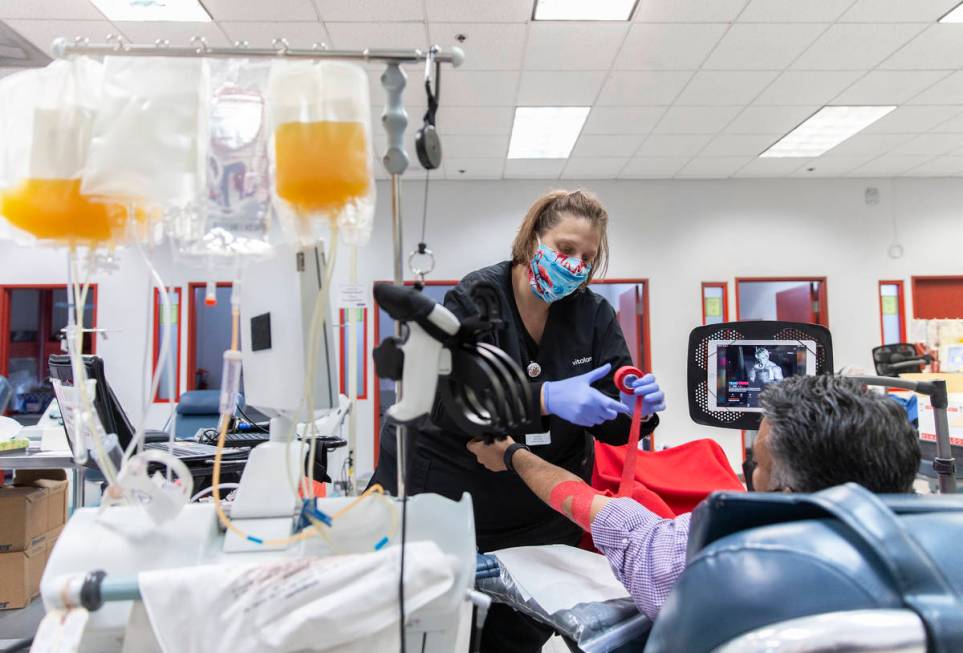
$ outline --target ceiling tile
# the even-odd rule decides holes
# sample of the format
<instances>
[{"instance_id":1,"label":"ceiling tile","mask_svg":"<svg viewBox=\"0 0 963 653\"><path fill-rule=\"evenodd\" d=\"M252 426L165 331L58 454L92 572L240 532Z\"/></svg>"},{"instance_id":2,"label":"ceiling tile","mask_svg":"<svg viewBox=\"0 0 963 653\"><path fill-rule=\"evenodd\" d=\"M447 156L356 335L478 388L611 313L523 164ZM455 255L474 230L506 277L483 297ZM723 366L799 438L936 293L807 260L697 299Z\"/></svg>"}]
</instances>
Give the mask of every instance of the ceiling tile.
<instances>
[{"instance_id":1,"label":"ceiling tile","mask_svg":"<svg viewBox=\"0 0 963 653\"><path fill-rule=\"evenodd\" d=\"M645 134L651 132L668 107L661 106L645 107L603 107L595 106L591 111L582 130L582 134Z\"/></svg>"},{"instance_id":2,"label":"ceiling tile","mask_svg":"<svg viewBox=\"0 0 963 653\"><path fill-rule=\"evenodd\" d=\"M254 0L203 0L203 4L215 21L282 21L286 22L297 21L318 21L318 14L311 0L272 0L265 2Z\"/></svg>"},{"instance_id":3,"label":"ceiling tile","mask_svg":"<svg viewBox=\"0 0 963 653\"><path fill-rule=\"evenodd\" d=\"M562 173L561 178L566 179L609 179L616 178L629 160L628 157L609 158L593 157L582 158L574 157L569 159L568 163Z\"/></svg>"},{"instance_id":4,"label":"ceiling tile","mask_svg":"<svg viewBox=\"0 0 963 653\"><path fill-rule=\"evenodd\" d=\"M859 167L871 160L874 156L831 156L827 154L815 159L811 159L793 173L793 177L838 177Z\"/></svg>"},{"instance_id":5,"label":"ceiling tile","mask_svg":"<svg viewBox=\"0 0 963 653\"><path fill-rule=\"evenodd\" d=\"M707 158L701 157L693 159L677 172L676 178L727 178L750 162L754 158L742 156L743 157L721 157Z\"/></svg>"},{"instance_id":6,"label":"ceiling tile","mask_svg":"<svg viewBox=\"0 0 963 653\"><path fill-rule=\"evenodd\" d=\"M803 158L754 158L745 166L736 172L733 176L743 178L779 178L789 176L797 170L807 165L810 160Z\"/></svg>"},{"instance_id":7,"label":"ceiling tile","mask_svg":"<svg viewBox=\"0 0 963 653\"><path fill-rule=\"evenodd\" d=\"M52 54L51 49L52 42L59 37L64 37L71 41L77 36L88 38L94 43L103 43L108 34L120 35L119 30L111 23L107 21L16 20L6 21L10 27L47 54Z\"/></svg>"},{"instance_id":8,"label":"ceiling tile","mask_svg":"<svg viewBox=\"0 0 963 653\"><path fill-rule=\"evenodd\" d=\"M710 140L712 136L699 134L679 135L651 134L636 152L636 158L661 157L691 157L696 155Z\"/></svg>"},{"instance_id":9,"label":"ceiling tile","mask_svg":"<svg viewBox=\"0 0 963 653\"><path fill-rule=\"evenodd\" d=\"M325 43L329 41L328 36L321 23L313 22L276 22L272 23L266 22L261 23L247 22L223 22L219 24L231 42L247 41L251 47L271 47L275 38L284 37L292 48L310 49L314 43Z\"/></svg>"},{"instance_id":10,"label":"ceiling tile","mask_svg":"<svg viewBox=\"0 0 963 653\"><path fill-rule=\"evenodd\" d=\"M0 0L0 20L13 19L68 20L105 20L105 16L91 3L85 0Z\"/></svg>"},{"instance_id":11,"label":"ceiling tile","mask_svg":"<svg viewBox=\"0 0 963 653\"><path fill-rule=\"evenodd\" d=\"M209 46L216 47L226 47L232 44L215 23L153 22L125 22L116 24L132 42L142 44L150 44L159 39L167 39L172 46L186 46L190 45L194 36L199 36L205 38Z\"/></svg>"},{"instance_id":12,"label":"ceiling tile","mask_svg":"<svg viewBox=\"0 0 963 653\"><path fill-rule=\"evenodd\" d=\"M725 132L735 134L769 134L774 133L785 134L803 122L819 109L819 105L809 106L785 106L781 107L761 106L749 106L741 113L726 127Z\"/></svg>"},{"instance_id":13,"label":"ceiling tile","mask_svg":"<svg viewBox=\"0 0 963 653\"><path fill-rule=\"evenodd\" d=\"M640 22L680 22L684 23L707 22L729 22L735 19L747 4L747 0L642 0L636 12L635 21Z\"/></svg>"},{"instance_id":14,"label":"ceiling tile","mask_svg":"<svg viewBox=\"0 0 963 653\"><path fill-rule=\"evenodd\" d=\"M920 156L883 156L875 159L846 174L847 177L884 177L900 175L927 162L932 157L928 155Z\"/></svg>"},{"instance_id":15,"label":"ceiling tile","mask_svg":"<svg viewBox=\"0 0 963 653\"><path fill-rule=\"evenodd\" d=\"M430 43L442 45L443 49L458 46L465 50L466 56L460 70L471 69L496 70L519 70L522 66L526 36L526 28L525 24L495 23L428 23ZM460 44L454 37L460 34L466 36L467 40Z\"/></svg>"},{"instance_id":16,"label":"ceiling tile","mask_svg":"<svg viewBox=\"0 0 963 653\"><path fill-rule=\"evenodd\" d=\"M700 71L695 74L686 87L676 100L676 105L721 106L727 105L740 106L748 104L767 86L775 79L778 73L771 71Z\"/></svg>"},{"instance_id":17,"label":"ceiling tile","mask_svg":"<svg viewBox=\"0 0 963 653\"><path fill-rule=\"evenodd\" d=\"M904 0L858 0L839 20L845 22L919 22L928 23L936 21L957 4L960 0L912 0L908 2Z\"/></svg>"},{"instance_id":18,"label":"ceiling tile","mask_svg":"<svg viewBox=\"0 0 963 653\"><path fill-rule=\"evenodd\" d=\"M963 133L963 113L961 113L945 121L942 121L935 125L932 129L934 133Z\"/></svg>"},{"instance_id":19,"label":"ceiling tile","mask_svg":"<svg viewBox=\"0 0 963 653\"><path fill-rule=\"evenodd\" d=\"M517 106L591 106L595 101L607 75L605 71L522 71L516 102Z\"/></svg>"},{"instance_id":20,"label":"ceiling tile","mask_svg":"<svg viewBox=\"0 0 963 653\"><path fill-rule=\"evenodd\" d=\"M963 146L963 134L931 133L926 133L896 147L891 153L895 155L928 155L932 156L945 154Z\"/></svg>"},{"instance_id":21,"label":"ceiling tile","mask_svg":"<svg viewBox=\"0 0 963 653\"><path fill-rule=\"evenodd\" d=\"M530 24L524 66L528 70L608 70L611 66L628 30L628 23L616 22L554 22L534 22Z\"/></svg>"},{"instance_id":22,"label":"ceiling tile","mask_svg":"<svg viewBox=\"0 0 963 653\"><path fill-rule=\"evenodd\" d=\"M717 23L693 24L669 24L637 23L631 27L614 64L616 70L690 70L698 68L718 42L727 29L726 25Z\"/></svg>"},{"instance_id":23,"label":"ceiling tile","mask_svg":"<svg viewBox=\"0 0 963 653\"><path fill-rule=\"evenodd\" d=\"M903 174L907 176L936 177L945 176L959 176L963 175L963 156L957 155L940 156L930 160L917 167L907 170Z\"/></svg>"},{"instance_id":24,"label":"ceiling tile","mask_svg":"<svg viewBox=\"0 0 963 653\"><path fill-rule=\"evenodd\" d=\"M406 49L425 48L428 43L427 33L424 24L418 23L364 23L326 22L325 24L334 49L378 49L399 48Z\"/></svg>"},{"instance_id":25,"label":"ceiling tile","mask_svg":"<svg viewBox=\"0 0 963 653\"><path fill-rule=\"evenodd\" d=\"M922 31L925 26L918 24L898 24L837 24L832 26L803 53L791 66L797 69L822 70L870 70Z\"/></svg>"},{"instance_id":26,"label":"ceiling tile","mask_svg":"<svg viewBox=\"0 0 963 653\"><path fill-rule=\"evenodd\" d=\"M482 3L475 0L426 0L425 5L428 20L432 22L515 22L524 23L531 19L533 11L533 3L529 0L486 0Z\"/></svg>"},{"instance_id":27,"label":"ceiling tile","mask_svg":"<svg viewBox=\"0 0 963 653\"><path fill-rule=\"evenodd\" d=\"M860 71L797 71L791 70L783 73L764 91L755 99L755 104L772 106L787 105L809 106L826 104L862 75Z\"/></svg>"},{"instance_id":28,"label":"ceiling tile","mask_svg":"<svg viewBox=\"0 0 963 653\"><path fill-rule=\"evenodd\" d=\"M630 160L622 170L619 176L620 179L633 178L671 178L689 161L689 157L637 157Z\"/></svg>"},{"instance_id":29,"label":"ceiling tile","mask_svg":"<svg viewBox=\"0 0 963 653\"><path fill-rule=\"evenodd\" d=\"M593 158L598 157L630 157L635 153L645 138L644 134L587 134L583 131L572 152L571 157Z\"/></svg>"},{"instance_id":30,"label":"ceiling tile","mask_svg":"<svg viewBox=\"0 0 963 653\"><path fill-rule=\"evenodd\" d=\"M833 22L847 10L854 0L752 0L738 18L739 22L758 22L762 23L777 22Z\"/></svg>"},{"instance_id":31,"label":"ceiling tile","mask_svg":"<svg viewBox=\"0 0 963 653\"><path fill-rule=\"evenodd\" d=\"M733 24L704 65L704 69L719 69L726 70L749 69L779 70L785 68L814 41L827 27L822 24L797 23L793 24Z\"/></svg>"},{"instance_id":32,"label":"ceiling tile","mask_svg":"<svg viewBox=\"0 0 963 653\"><path fill-rule=\"evenodd\" d=\"M689 107L675 106L668 109L654 131L661 134L715 134L722 130L740 111L740 107Z\"/></svg>"},{"instance_id":33,"label":"ceiling tile","mask_svg":"<svg viewBox=\"0 0 963 653\"><path fill-rule=\"evenodd\" d=\"M484 136L479 135L447 134L442 137L442 145L444 156L459 159L482 158L503 158L507 155L509 138L509 134Z\"/></svg>"},{"instance_id":34,"label":"ceiling tile","mask_svg":"<svg viewBox=\"0 0 963 653\"><path fill-rule=\"evenodd\" d=\"M692 72L646 71L618 71L611 73L604 86L597 101L597 106L625 106L670 105L692 76Z\"/></svg>"},{"instance_id":35,"label":"ceiling tile","mask_svg":"<svg viewBox=\"0 0 963 653\"><path fill-rule=\"evenodd\" d=\"M833 99L832 103L838 105L898 105L904 103L947 76L947 71L878 71L872 71L857 81ZM963 83L955 100L963 104ZM936 104L940 102L924 102L924 104Z\"/></svg>"},{"instance_id":36,"label":"ceiling tile","mask_svg":"<svg viewBox=\"0 0 963 653\"><path fill-rule=\"evenodd\" d=\"M830 151L834 156L845 157L868 156L880 156L907 142L914 137L910 134L874 134L860 133L855 135L838 145Z\"/></svg>"},{"instance_id":37,"label":"ceiling tile","mask_svg":"<svg viewBox=\"0 0 963 653\"><path fill-rule=\"evenodd\" d=\"M505 158L449 158L445 156L443 165L447 179L498 179L502 177L505 164Z\"/></svg>"},{"instance_id":38,"label":"ceiling tile","mask_svg":"<svg viewBox=\"0 0 963 653\"><path fill-rule=\"evenodd\" d=\"M519 71L473 71L451 70L444 73L442 88L444 106L467 106L471 107L492 106L514 106L519 77Z\"/></svg>"},{"instance_id":39,"label":"ceiling tile","mask_svg":"<svg viewBox=\"0 0 963 653\"><path fill-rule=\"evenodd\" d=\"M313 0L322 21L353 22L385 22L408 21L421 21L425 19L422 0L352 0L348 2L341 0Z\"/></svg>"},{"instance_id":40,"label":"ceiling tile","mask_svg":"<svg viewBox=\"0 0 963 653\"><path fill-rule=\"evenodd\" d=\"M956 72L950 74L929 88L912 98L908 104L925 104L929 105L950 104L963 104L963 72ZM912 72L893 72L889 73L915 77L923 77L928 71L914 71ZM941 71L945 75L945 71Z\"/></svg>"},{"instance_id":41,"label":"ceiling tile","mask_svg":"<svg viewBox=\"0 0 963 653\"><path fill-rule=\"evenodd\" d=\"M558 179L569 159L509 159L505 161L504 177L509 178L548 179Z\"/></svg>"},{"instance_id":42,"label":"ceiling tile","mask_svg":"<svg viewBox=\"0 0 963 653\"><path fill-rule=\"evenodd\" d=\"M782 136L781 134L759 135L721 134L714 139L699 153L700 157L739 156L758 156Z\"/></svg>"},{"instance_id":43,"label":"ceiling tile","mask_svg":"<svg viewBox=\"0 0 963 653\"><path fill-rule=\"evenodd\" d=\"M955 116L963 110L963 106L945 105L947 106L901 106L866 128L862 133L893 134L916 134L926 132Z\"/></svg>"},{"instance_id":44,"label":"ceiling tile","mask_svg":"<svg viewBox=\"0 0 963 653\"><path fill-rule=\"evenodd\" d=\"M512 126L514 111L513 107L443 107L439 113L438 131L442 134L487 135L506 135L510 133Z\"/></svg>"},{"instance_id":45,"label":"ceiling tile","mask_svg":"<svg viewBox=\"0 0 963 653\"><path fill-rule=\"evenodd\" d=\"M880 64L881 69L903 69L918 70L922 69L939 70L957 70L963 58L963 26L956 24L936 24L928 27L924 32Z\"/></svg>"}]
</instances>

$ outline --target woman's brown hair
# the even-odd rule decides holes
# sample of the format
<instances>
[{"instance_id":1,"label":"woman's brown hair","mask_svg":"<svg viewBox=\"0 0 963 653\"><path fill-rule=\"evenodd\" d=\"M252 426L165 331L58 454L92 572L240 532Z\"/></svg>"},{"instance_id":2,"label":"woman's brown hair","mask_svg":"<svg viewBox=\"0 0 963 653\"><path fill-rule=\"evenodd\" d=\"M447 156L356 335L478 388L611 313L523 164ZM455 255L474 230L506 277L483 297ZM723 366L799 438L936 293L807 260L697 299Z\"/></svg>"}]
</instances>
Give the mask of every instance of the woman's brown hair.
<instances>
[{"instance_id":1,"label":"woman's brown hair","mask_svg":"<svg viewBox=\"0 0 963 653\"><path fill-rule=\"evenodd\" d=\"M598 198L592 193L580 190L569 191L555 190L544 195L535 201L529 209L512 244L512 264L528 265L537 247L537 238L558 224L563 214L567 214L589 220L600 233L599 249L592 263L588 281L597 276L603 276L607 267L608 257L607 225L608 215Z\"/></svg>"}]
</instances>

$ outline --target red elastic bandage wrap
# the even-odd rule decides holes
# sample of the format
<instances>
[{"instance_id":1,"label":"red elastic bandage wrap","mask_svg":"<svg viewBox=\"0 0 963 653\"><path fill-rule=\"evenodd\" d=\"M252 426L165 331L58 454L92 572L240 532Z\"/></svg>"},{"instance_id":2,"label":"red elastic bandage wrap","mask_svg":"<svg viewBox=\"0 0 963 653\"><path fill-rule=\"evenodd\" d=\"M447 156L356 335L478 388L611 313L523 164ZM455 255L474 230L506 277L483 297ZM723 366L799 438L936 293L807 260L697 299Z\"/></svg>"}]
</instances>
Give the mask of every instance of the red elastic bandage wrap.
<instances>
[{"instance_id":1,"label":"red elastic bandage wrap","mask_svg":"<svg viewBox=\"0 0 963 653\"><path fill-rule=\"evenodd\" d=\"M564 481L556 485L551 492L549 502L552 508L563 514L567 514L562 506L566 500L571 497L572 501L570 509L572 518L586 531L591 531L591 508L594 497L603 493L580 481Z\"/></svg>"}]
</instances>

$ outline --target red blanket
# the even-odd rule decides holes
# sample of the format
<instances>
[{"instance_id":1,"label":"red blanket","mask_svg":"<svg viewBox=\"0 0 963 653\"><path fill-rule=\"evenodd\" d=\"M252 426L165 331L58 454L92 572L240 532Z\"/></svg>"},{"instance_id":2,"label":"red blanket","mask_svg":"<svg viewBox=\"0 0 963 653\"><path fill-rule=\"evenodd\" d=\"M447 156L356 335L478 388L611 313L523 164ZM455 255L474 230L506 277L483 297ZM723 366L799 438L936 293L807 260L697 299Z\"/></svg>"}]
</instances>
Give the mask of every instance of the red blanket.
<instances>
[{"instance_id":1,"label":"red blanket","mask_svg":"<svg viewBox=\"0 0 963 653\"><path fill-rule=\"evenodd\" d=\"M667 519L690 511L711 492L719 490L742 491L744 487L732 469L721 447L713 440L701 439L660 451L639 451L636 458L634 478L631 491L628 495L653 512ZM595 441L595 463L592 481L592 487L613 496L617 496L627 447L615 447Z\"/></svg>"}]
</instances>

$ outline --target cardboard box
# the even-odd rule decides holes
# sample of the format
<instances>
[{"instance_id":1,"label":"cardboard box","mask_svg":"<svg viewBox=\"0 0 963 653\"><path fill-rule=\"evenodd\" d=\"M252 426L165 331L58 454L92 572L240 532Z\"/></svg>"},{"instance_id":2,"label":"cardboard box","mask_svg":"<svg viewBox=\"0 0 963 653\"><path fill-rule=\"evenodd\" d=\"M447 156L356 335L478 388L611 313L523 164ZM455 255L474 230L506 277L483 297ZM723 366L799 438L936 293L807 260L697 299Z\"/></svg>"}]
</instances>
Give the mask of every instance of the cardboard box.
<instances>
[{"instance_id":1,"label":"cardboard box","mask_svg":"<svg viewBox=\"0 0 963 653\"><path fill-rule=\"evenodd\" d=\"M66 473L62 470L24 470L16 474L13 486L0 487L0 553L24 552L45 541L47 533L63 526L66 521Z\"/></svg>"},{"instance_id":2,"label":"cardboard box","mask_svg":"<svg viewBox=\"0 0 963 653\"><path fill-rule=\"evenodd\" d=\"M47 539L45 535L40 536L39 541L27 550L0 554L0 609L16 609L26 607L34 597L38 595L40 590L40 583L48 554Z\"/></svg>"}]
</instances>

